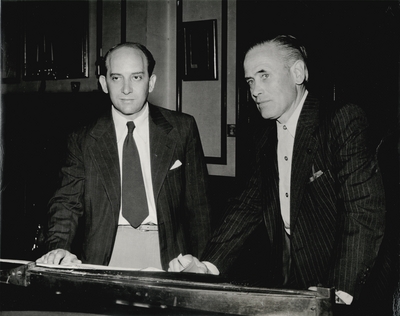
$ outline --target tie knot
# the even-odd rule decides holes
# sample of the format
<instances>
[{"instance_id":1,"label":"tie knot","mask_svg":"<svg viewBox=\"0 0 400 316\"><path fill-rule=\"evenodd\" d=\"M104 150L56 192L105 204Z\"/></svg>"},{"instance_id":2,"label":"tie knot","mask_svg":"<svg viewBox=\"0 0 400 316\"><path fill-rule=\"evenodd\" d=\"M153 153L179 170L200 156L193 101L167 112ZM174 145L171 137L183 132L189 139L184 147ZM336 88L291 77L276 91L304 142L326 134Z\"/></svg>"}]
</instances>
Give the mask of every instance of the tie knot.
<instances>
[{"instance_id":1,"label":"tie knot","mask_svg":"<svg viewBox=\"0 0 400 316\"><path fill-rule=\"evenodd\" d=\"M133 121L129 121L127 122L128 134L131 134L133 131L135 127L135 125Z\"/></svg>"}]
</instances>

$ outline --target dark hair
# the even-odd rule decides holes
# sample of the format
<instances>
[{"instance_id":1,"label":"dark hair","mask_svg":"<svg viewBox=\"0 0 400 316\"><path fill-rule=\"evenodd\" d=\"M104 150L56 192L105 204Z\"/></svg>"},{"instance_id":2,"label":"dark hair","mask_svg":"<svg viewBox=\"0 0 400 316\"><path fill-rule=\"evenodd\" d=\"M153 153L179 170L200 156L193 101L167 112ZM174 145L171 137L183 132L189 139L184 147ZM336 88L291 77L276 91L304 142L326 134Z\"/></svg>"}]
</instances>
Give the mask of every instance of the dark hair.
<instances>
[{"instance_id":1,"label":"dark hair","mask_svg":"<svg viewBox=\"0 0 400 316\"><path fill-rule=\"evenodd\" d=\"M147 60L148 72L149 76L151 76L155 67L156 62L151 52L143 45L139 43L131 42L127 42L125 43L121 43L114 46L107 52L103 59L100 69L100 74L105 75L107 74L107 71L110 57L112 52L120 48L124 47L128 47L139 50L144 54Z\"/></svg>"},{"instance_id":2,"label":"dark hair","mask_svg":"<svg viewBox=\"0 0 400 316\"><path fill-rule=\"evenodd\" d=\"M262 46L269 43L274 44L280 50L282 58L284 59L286 67L291 67L296 60L301 60L304 62L306 71L305 80L306 82L308 79L308 69L307 65L308 59L306 50L304 46L300 42L297 38L291 35L279 35L270 39L262 40L254 44L247 50L246 54L254 48L257 47Z\"/></svg>"}]
</instances>

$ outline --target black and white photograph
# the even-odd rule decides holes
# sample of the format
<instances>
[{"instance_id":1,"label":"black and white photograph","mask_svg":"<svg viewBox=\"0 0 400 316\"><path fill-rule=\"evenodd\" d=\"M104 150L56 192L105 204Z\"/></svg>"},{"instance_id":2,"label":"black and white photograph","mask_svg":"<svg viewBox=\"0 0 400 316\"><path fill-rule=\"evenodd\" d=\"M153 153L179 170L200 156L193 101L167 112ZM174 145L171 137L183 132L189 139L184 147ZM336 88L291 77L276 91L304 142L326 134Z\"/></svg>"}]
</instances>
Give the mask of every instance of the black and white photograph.
<instances>
[{"instance_id":1,"label":"black and white photograph","mask_svg":"<svg viewBox=\"0 0 400 316\"><path fill-rule=\"evenodd\" d=\"M400 316L400 1L392 0L1 0L0 199L0 316L250 315L341 316Z\"/></svg>"}]
</instances>

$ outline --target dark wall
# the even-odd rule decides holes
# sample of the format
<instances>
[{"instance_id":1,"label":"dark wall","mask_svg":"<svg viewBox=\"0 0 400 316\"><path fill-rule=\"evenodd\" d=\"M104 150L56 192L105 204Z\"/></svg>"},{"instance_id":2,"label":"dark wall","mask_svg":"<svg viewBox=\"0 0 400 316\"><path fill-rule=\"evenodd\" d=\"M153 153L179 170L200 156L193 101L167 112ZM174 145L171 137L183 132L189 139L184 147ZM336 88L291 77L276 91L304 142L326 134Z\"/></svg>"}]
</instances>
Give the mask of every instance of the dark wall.
<instances>
[{"instance_id":1,"label":"dark wall","mask_svg":"<svg viewBox=\"0 0 400 316\"><path fill-rule=\"evenodd\" d=\"M77 126L98 115L110 106L108 96L100 92L86 93L69 93L32 93L3 95L2 104L2 121L3 171L1 187L1 258L33 259L36 254L31 252L38 224L43 224L47 208L47 204L59 181L59 170L64 156L67 135Z\"/></svg>"}]
</instances>

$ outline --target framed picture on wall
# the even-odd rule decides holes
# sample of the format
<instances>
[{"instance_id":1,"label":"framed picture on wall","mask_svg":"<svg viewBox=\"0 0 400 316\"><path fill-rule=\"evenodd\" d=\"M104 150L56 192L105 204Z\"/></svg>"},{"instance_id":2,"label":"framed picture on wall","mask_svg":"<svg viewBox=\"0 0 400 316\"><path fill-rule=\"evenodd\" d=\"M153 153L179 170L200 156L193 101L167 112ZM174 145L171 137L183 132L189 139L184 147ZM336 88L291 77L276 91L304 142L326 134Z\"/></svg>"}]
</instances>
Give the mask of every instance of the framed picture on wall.
<instances>
[{"instance_id":1,"label":"framed picture on wall","mask_svg":"<svg viewBox=\"0 0 400 316\"><path fill-rule=\"evenodd\" d=\"M23 80L29 80L71 79L78 78L88 78L88 34L89 0L81 0L79 1L23 1L23 7L24 29L24 43Z\"/></svg>"},{"instance_id":2,"label":"framed picture on wall","mask_svg":"<svg viewBox=\"0 0 400 316\"><path fill-rule=\"evenodd\" d=\"M187 81L218 80L217 55L217 20L204 20L200 21L183 22L184 50L184 69L183 80Z\"/></svg>"}]
</instances>

